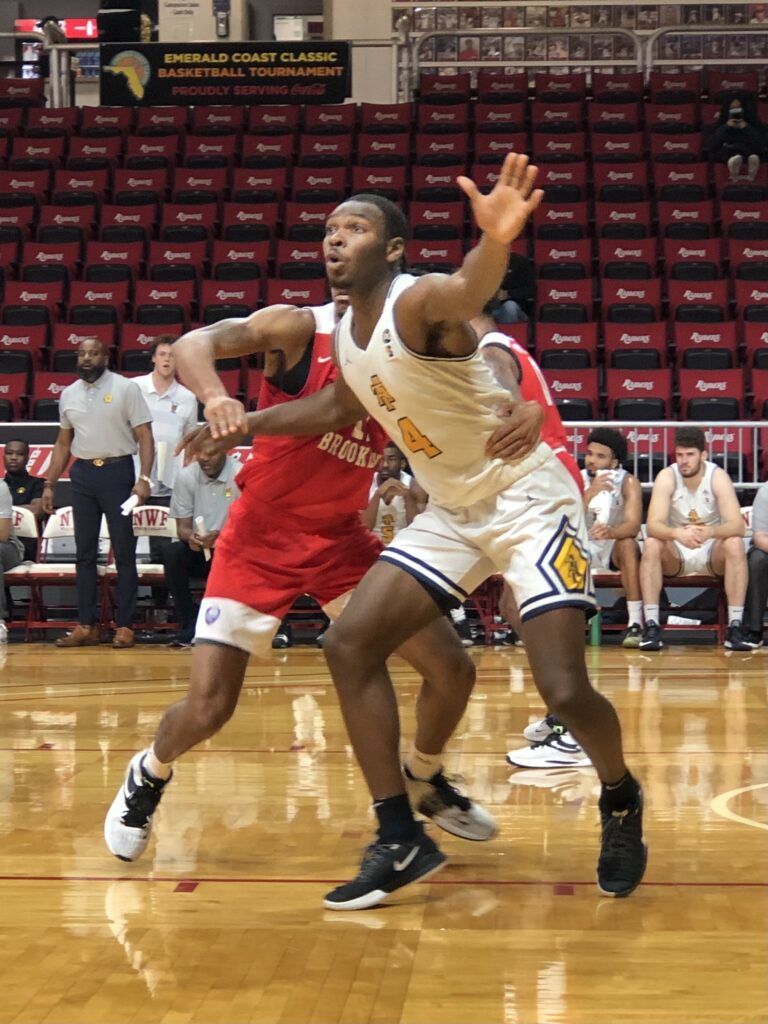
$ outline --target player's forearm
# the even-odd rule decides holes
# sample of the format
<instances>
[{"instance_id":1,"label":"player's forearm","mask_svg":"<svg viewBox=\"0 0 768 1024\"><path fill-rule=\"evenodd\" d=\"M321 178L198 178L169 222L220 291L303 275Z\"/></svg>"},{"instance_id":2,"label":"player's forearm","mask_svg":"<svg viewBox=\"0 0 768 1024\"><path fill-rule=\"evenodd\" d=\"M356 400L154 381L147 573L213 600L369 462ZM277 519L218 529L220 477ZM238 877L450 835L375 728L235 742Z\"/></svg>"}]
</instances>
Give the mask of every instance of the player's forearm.
<instances>
[{"instance_id":1,"label":"player's forearm","mask_svg":"<svg viewBox=\"0 0 768 1024\"><path fill-rule=\"evenodd\" d=\"M768 553L768 532L757 531L753 533L752 540L752 546L757 549Z\"/></svg>"},{"instance_id":2,"label":"player's forearm","mask_svg":"<svg viewBox=\"0 0 768 1024\"><path fill-rule=\"evenodd\" d=\"M649 536L662 541L667 541L676 539L677 533L677 529L669 526L665 522L649 518L647 524L647 531Z\"/></svg>"},{"instance_id":3,"label":"player's forearm","mask_svg":"<svg viewBox=\"0 0 768 1024\"><path fill-rule=\"evenodd\" d=\"M371 531L375 525L380 499L377 491L372 498L367 508L360 511L361 522Z\"/></svg>"},{"instance_id":4,"label":"player's forearm","mask_svg":"<svg viewBox=\"0 0 768 1024\"><path fill-rule=\"evenodd\" d=\"M461 266L450 278L451 287L446 298L445 319L469 320L481 315L486 304L496 293L502 284L507 270L509 258L509 246L495 240L485 233L477 245L468 252Z\"/></svg>"},{"instance_id":5,"label":"player's forearm","mask_svg":"<svg viewBox=\"0 0 768 1024\"><path fill-rule=\"evenodd\" d=\"M731 537L744 537L746 530L745 525L740 513L738 519L730 519L723 522L718 525L711 527L712 531L712 535L714 539L727 539Z\"/></svg>"},{"instance_id":6,"label":"player's forearm","mask_svg":"<svg viewBox=\"0 0 768 1024\"><path fill-rule=\"evenodd\" d=\"M252 343L251 333L248 328L248 318L224 320L212 325L196 329L184 335L175 342L173 348L177 373L182 382L203 402L213 397L227 394L227 390L216 371L215 360L221 358L233 358L257 350Z\"/></svg>"},{"instance_id":7,"label":"player's forearm","mask_svg":"<svg viewBox=\"0 0 768 1024\"><path fill-rule=\"evenodd\" d=\"M335 387L332 385L312 395L267 409L249 413L247 419L249 431L258 435L281 436L291 436L320 435L352 425L365 416L365 411L359 406L338 401Z\"/></svg>"},{"instance_id":8,"label":"player's forearm","mask_svg":"<svg viewBox=\"0 0 768 1024\"><path fill-rule=\"evenodd\" d=\"M626 521L610 528L610 539L614 540L620 540L630 538L635 538L639 532L641 523L637 522L628 522Z\"/></svg>"}]
</instances>

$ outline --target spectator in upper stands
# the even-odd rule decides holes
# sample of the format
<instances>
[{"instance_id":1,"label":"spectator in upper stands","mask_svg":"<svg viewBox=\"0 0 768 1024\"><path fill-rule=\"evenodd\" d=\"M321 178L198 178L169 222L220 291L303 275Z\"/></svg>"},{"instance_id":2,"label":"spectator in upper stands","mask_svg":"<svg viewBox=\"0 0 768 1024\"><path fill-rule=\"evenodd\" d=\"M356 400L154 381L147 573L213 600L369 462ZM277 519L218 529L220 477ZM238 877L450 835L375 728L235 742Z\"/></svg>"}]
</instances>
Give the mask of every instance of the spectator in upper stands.
<instances>
[{"instance_id":1,"label":"spectator in upper stands","mask_svg":"<svg viewBox=\"0 0 768 1024\"><path fill-rule=\"evenodd\" d=\"M149 374L134 378L142 392L152 415L152 427L156 456L152 476L150 503L169 507L175 478L182 466L183 456L174 456L174 452L181 439L194 429L197 423L197 398L176 379L172 336L160 336L153 341L150 351L153 369ZM162 562L164 549L171 543L169 538L151 537L149 541L150 558L153 563ZM156 607L162 607L167 599L167 591L153 587L153 599Z\"/></svg>"},{"instance_id":2,"label":"spectator in upper stands","mask_svg":"<svg viewBox=\"0 0 768 1024\"><path fill-rule=\"evenodd\" d=\"M724 647L733 650L753 650L754 646L745 635L741 626L747 582L747 564L743 541L745 525L732 481L724 470L705 458L706 442L703 429L683 426L675 431L675 462L661 471L655 480L647 518L647 535L641 560L640 575L645 621L645 629L639 647L645 650L658 650L663 646L659 621L659 600L664 576L710 575L723 577L728 604L728 627Z\"/></svg>"},{"instance_id":3,"label":"spectator in upper stands","mask_svg":"<svg viewBox=\"0 0 768 1024\"><path fill-rule=\"evenodd\" d=\"M757 491L752 509L752 538L748 556L748 583L744 611L743 623L747 638L754 650L763 645L763 623L768 595L768 482L764 482Z\"/></svg>"},{"instance_id":4,"label":"spectator in upper stands","mask_svg":"<svg viewBox=\"0 0 768 1024\"><path fill-rule=\"evenodd\" d=\"M584 484L584 498L589 534L592 569L619 570L627 600L628 626L622 641L624 647L635 648L639 646L642 634L642 600L639 575L640 549L636 539L642 524L642 491L638 479L621 466L627 456L627 441L619 431L605 427L597 427L588 436L583 476Z\"/></svg>"},{"instance_id":5,"label":"spectator in upper stands","mask_svg":"<svg viewBox=\"0 0 768 1024\"><path fill-rule=\"evenodd\" d=\"M22 439L13 439L6 442L4 450L5 481L10 491L13 505L29 509L38 520L42 515L42 496L45 480L30 475L27 469L29 457L29 443ZM25 559L33 560L37 557L36 541L32 538L19 538L23 546Z\"/></svg>"},{"instance_id":6,"label":"spectator in upper stands","mask_svg":"<svg viewBox=\"0 0 768 1024\"><path fill-rule=\"evenodd\" d=\"M167 583L173 598L181 630L170 644L175 647L190 647L194 637L196 609L190 586L192 580L206 580L210 571L215 543L228 516L230 507L240 492L234 480L241 464L231 456L211 450L202 452L197 460L180 471L174 485L169 514L176 519L178 539L164 549L163 558Z\"/></svg>"},{"instance_id":7,"label":"spectator in upper stands","mask_svg":"<svg viewBox=\"0 0 768 1024\"><path fill-rule=\"evenodd\" d=\"M15 537L13 529L13 505L10 489L4 481L0 481L0 644L7 642L8 636L6 622L8 611L3 577L5 570L14 568L20 564L24 556L24 551L20 540Z\"/></svg>"},{"instance_id":8,"label":"spectator in upper stands","mask_svg":"<svg viewBox=\"0 0 768 1024\"><path fill-rule=\"evenodd\" d=\"M102 515L106 518L117 571L116 600L116 632L111 646L118 648L133 647L135 640L132 627L138 588L136 545L131 516L123 514L122 505L131 498L141 505L149 499L154 451L150 412L142 393L133 381L108 370L108 353L100 341L87 338L78 348L77 366L80 379L64 389L59 399L60 425L44 488L42 502L45 514L53 513L55 485L73 455L75 459L70 469L77 569L78 626L55 644L61 648L98 644L99 598L97 559ZM133 457L138 449L140 457L140 475L136 478Z\"/></svg>"},{"instance_id":9,"label":"spectator in upper stands","mask_svg":"<svg viewBox=\"0 0 768 1024\"><path fill-rule=\"evenodd\" d=\"M754 98L749 93L739 92L723 102L717 125L711 139L710 151L714 161L727 164L731 179L737 181L742 175L742 170L745 160L747 165L746 178L753 182L759 169L761 159L765 157L768 140L764 126L760 123Z\"/></svg>"}]
</instances>

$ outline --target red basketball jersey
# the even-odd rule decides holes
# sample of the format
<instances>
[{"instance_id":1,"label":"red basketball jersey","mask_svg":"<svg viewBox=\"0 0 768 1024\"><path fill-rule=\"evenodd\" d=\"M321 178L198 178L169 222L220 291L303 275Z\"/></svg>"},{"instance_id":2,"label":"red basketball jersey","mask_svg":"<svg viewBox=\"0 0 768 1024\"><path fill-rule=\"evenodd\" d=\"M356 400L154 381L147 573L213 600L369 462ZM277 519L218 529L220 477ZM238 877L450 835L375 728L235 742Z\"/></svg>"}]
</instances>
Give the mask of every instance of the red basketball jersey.
<instances>
[{"instance_id":1,"label":"red basketball jersey","mask_svg":"<svg viewBox=\"0 0 768 1024\"><path fill-rule=\"evenodd\" d=\"M512 352L520 368L520 391L524 400L537 402L544 408L544 418L541 429L541 439L550 446L577 484L580 492L584 490L583 480L577 462L569 452L565 428L545 380L538 365L525 348L506 335L500 332L491 332L482 338L483 346L491 344L500 346Z\"/></svg>"},{"instance_id":2,"label":"red basketball jersey","mask_svg":"<svg viewBox=\"0 0 768 1024\"><path fill-rule=\"evenodd\" d=\"M256 501L318 525L355 514L367 506L370 484L387 437L376 422L366 420L349 427L320 436L283 437L257 436L237 480L239 487ZM316 324L309 374L302 390L294 395L286 394L265 378L259 394L258 409L265 409L316 393L335 380L336 370L332 355L332 339L335 322L333 302L323 306L311 308Z\"/></svg>"}]
</instances>

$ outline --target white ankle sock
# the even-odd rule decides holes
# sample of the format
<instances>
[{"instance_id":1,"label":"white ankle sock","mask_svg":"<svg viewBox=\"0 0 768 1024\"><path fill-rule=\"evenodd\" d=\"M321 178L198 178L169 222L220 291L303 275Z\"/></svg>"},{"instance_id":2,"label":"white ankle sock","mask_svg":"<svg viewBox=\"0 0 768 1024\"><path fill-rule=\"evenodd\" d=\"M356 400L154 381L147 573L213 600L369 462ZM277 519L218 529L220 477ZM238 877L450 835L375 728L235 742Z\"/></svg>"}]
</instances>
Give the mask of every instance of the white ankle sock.
<instances>
[{"instance_id":1,"label":"white ankle sock","mask_svg":"<svg viewBox=\"0 0 768 1024\"><path fill-rule=\"evenodd\" d=\"M728 615L728 624L735 622L741 624L743 616L743 606L734 606L728 605L727 613Z\"/></svg>"},{"instance_id":2,"label":"white ankle sock","mask_svg":"<svg viewBox=\"0 0 768 1024\"><path fill-rule=\"evenodd\" d=\"M659 605L651 604L644 604L643 606L645 621L646 625L652 621L659 625Z\"/></svg>"},{"instance_id":3,"label":"white ankle sock","mask_svg":"<svg viewBox=\"0 0 768 1024\"><path fill-rule=\"evenodd\" d=\"M414 745L410 754L406 759L406 765L412 775L416 778L426 781L430 779L442 769L442 753L436 754L425 754L420 752Z\"/></svg>"},{"instance_id":4,"label":"white ankle sock","mask_svg":"<svg viewBox=\"0 0 768 1024\"><path fill-rule=\"evenodd\" d=\"M167 780L171 776L173 767L173 762L167 764L159 760L154 752L154 748L151 746L144 758L144 766L149 773L156 778L163 780Z\"/></svg>"},{"instance_id":5,"label":"white ankle sock","mask_svg":"<svg viewBox=\"0 0 768 1024\"><path fill-rule=\"evenodd\" d=\"M465 608L462 605L457 608L450 610L450 615L453 622L456 623L464 621L466 618Z\"/></svg>"},{"instance_id":6,"label":"white ankle sock","mask_svg":"<svg viewBox=\"0 0 768 1024\"><path fill-rule=\"evenodd\" d=\"M628 617L628 625L639 624L637 625L642 625L643 620L642 609L642 601L627 601Z\"/></svg>"}]
</instances>

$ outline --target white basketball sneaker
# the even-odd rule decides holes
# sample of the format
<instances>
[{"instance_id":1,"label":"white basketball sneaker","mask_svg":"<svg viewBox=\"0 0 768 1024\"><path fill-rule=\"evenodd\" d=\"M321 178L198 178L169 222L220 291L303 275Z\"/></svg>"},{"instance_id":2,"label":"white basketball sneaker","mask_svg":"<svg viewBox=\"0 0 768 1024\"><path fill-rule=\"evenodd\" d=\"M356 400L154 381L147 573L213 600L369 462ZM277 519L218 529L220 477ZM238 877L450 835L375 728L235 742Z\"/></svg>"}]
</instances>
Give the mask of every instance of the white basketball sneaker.
<instances>
[{"instance_id":1,"label":"white basketball sneaker","mask_svg":"<svg viewBox=\"0 0 768 1024\"><path fill-rule=\"evenodd\" d=\"M543 719L537 720L528 724L523 731L523 736L531 743L539 743L544 741L554 732L567 732L565 724L553 714L548 714Z\"/></svg>"},{"instance_id":2,"label":"white basketball sneaker","mask_svg":"<svg viewBox=\"0 0 768 1024\"><path fill-rule=\"evenodd\" d=\"M509 751L506 756L507 762L518 767L533 768L590 767L592 762L568 731L561 733L553 733L544 740L531 746Z\"/></svg>"},{"instance_id":3,"label":"white basketball sneaker","mask_svg":"<svg viewBox=\"0 0 768 1024\"><path fill-rule=\"evenodd\" d=\"M156 810L165 787L170 780L160 780L151 775L144 767L144 759L149 750L142 750L130 760L126 776L107 814L104 825L104 837L110 852L123 861L135 861L142 855L149 841L153 815Z\"/></svg>"},{"instance_id":4,"label":"white basketball sneaker","mask_svg":"<svg viewBox=\"0 0 768 1024\"><path fill-rule=\"evenodd\" d=\"M439 827L458 837L474 841L484 841L493 837L497 831L497 826L493 817L481 806L463 794L440 771L427 781L414 777L405 764L403 770L405 776L407 793L413 810L434 821Z\"/></svg>"}]
</instances>

